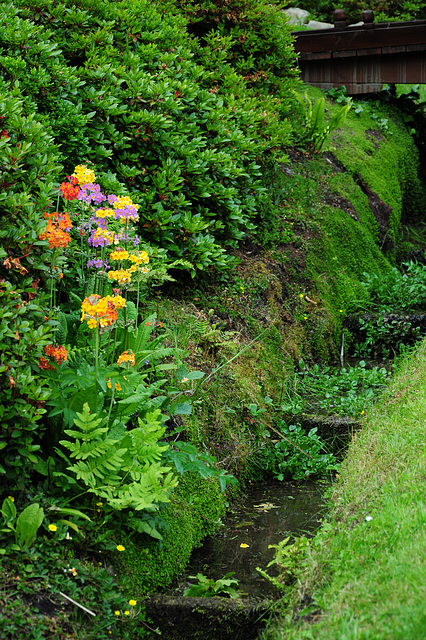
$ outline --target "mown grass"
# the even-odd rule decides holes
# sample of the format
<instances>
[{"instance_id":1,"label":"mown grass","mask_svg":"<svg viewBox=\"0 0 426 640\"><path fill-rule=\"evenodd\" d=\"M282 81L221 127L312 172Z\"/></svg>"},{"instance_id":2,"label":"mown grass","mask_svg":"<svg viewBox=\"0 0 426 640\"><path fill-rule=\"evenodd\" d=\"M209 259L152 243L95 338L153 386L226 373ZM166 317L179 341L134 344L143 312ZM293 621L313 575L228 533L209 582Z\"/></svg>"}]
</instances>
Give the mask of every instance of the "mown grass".
<instances>
[{"instance_id":1,"label":"mown grass","mask_svg":"<svg viewBox=\"0 0 426 640\"><path fill-rule=\"evenodd\" d=\"M294 609L268 631L267 636L270 640L311 638L333 640L421 640L426 637L426 566L424 552L426 540L426 511L425 490L426 468L426 344L425 340L415 352L403 360L394 379L381 400L368 412L363 429L353 440L331 497L330 531L321 535L321 544L316 546L307 568L299 578L293 595L297 594L299 615L294 616ZM307 603L311 605L305 615L300 615Z\"/></svg>"}]
</instances>

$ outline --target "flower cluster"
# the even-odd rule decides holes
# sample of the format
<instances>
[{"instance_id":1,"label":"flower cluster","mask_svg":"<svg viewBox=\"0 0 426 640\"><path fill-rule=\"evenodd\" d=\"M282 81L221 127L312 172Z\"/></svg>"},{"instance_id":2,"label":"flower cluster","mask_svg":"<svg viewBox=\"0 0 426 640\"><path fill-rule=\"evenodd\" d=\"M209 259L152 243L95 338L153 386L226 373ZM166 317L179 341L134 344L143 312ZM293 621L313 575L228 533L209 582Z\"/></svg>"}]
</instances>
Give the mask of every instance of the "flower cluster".
<instances>
[{"instance_id":1,"label":"flower cluster","mask_svg":"<svg viewBox=\"0 0 426 640\"><path fill-rule=\"evenodd\" d=\"M45 231L40 235L40 239L49 241L49 248L66 248L71 241L71 237L68 232L73 227L68 213L61 213L56 211L49 214L46 214L48 218L48 223Z\"/></svg>"},{"instance_id":2,"label":"flower cluster","mask_svg":"<svg viewBox=\"0 0 426 640\"><path fill-rule=\"evenodd\" d=\"M86 204L91 204L92 202L97 205L106 200L106 196L101 192L99 184L95 184L90 182L82 185L80 191L78 195L78 200L86 202Z\"/></svg>"},{"instance_id":3,"label":"flower cluster","mask_svg":"<svg viewBox=\"0 0 426 640\"><path fill-rule=\"evenodd\" d=\"M100 258L95 258L97 259L92 259L87 262L87 267L90 268L104 269L105 271L109 269L110 269L110 265L109 265L107 260L105 260L105 261Z\"/></svg>"},{"instance_id":4,"label":"flower cluster","mask_svg":"<svg viewBox=\"0 0 426 640\"><path fill-rule=\"evenodd\" d=\"M115 384L115 390L118 391L122 391L122 389L121 385L117 382ZM111 381L108 377L106 380L106 383L109 389L111 389L112 388Z\"/></svg>"},{"instance_id":5,"label":"flower cluster","mask_svg":"<svg viewBox=\"0 0 426 640\"><path fill-rule=\"evenodd\" d=\"M94 183L96 179L94 172L86 167L85 165L79 165L75 167L72 177L76 178L79 185L86 185L90 183Z\"/></svg>"},{"instance_id":6,"label":"flower cluster","mask_svg":"<svg viewBox=\"0 0 426 640\"><path fill-rule=\"evenodd\" d=\"M130 283L131 279L131 274L129 270L120 269L120 270L109 271L108 274L108 279L111 280L117 280L117 282L121 285Z\"/></svg>"},{"instance_id":7,"label":"flower cluster","mask_svg":"<svg viewBox=\"0 0 426 640\"><path fill-rule=\"evenodd\" d=\"M55 360L60 364L64 361L67 361L68 357L66 348L60 345L46 345L44 348L46 354L50 356L51 358Z\"/></svg>"},{"instance_id":8,"label":"flower cluster","mask_svg":"<svg viewBox=\"0 0 426 640\"><path fill-rule=\"evenodd\" d=\"M135 365L135 355L133 351L131 350L127 350L122 353L119 357L117 361L117 364L125 368L129 368Z\"/></svg>"},{"instance_id":9,"label":"flower cluster","mask_svg":"<svg viewBox=\"0 0 426 640\"><path fill-rule=\"evenodd\" d=\"M69 201L77 199L80 191L80 187L78 185L78 181L76 177L68 177L70 181L68 182L62 182L59 188L64 198Z\"/></svg>"},{"instance_id":10,"label":"flower cluster","mask_svg":"<svg viewBox=\"0 0 426 640\"><path fill-rule=\"evenodd\" d=\"M94 229L88 239L88 243L94 247L103 247L118 242L116 235L113 231L109 231L107 228L98 227L95 231Z\"/></svg>"},{"instance_id":11,"label":"flower cluster","mask_svg":"<svg viewBox=\"0 0 426 640\"><path fill-rule=\"evenodd\" d=\"M44 357L40 357L38 363L39 368L43 370L55 370L55 367L45 358Z\"/></svg>"},{"instance_id":12,"label":"flower cluster","mask_svg":"<svg viewBox=\"0 0 426 640\"><path fill-rule=\"evenodd\" d=\"M67 182L63 182L60 187L60 191L66 200L76 200L83 205L82 211L86 212L85 219L80 221L77 229L82 237L87 233L86 239L92 251L85 263L88 268L95 268L104 274L108 273L108 280L116 286L129 285L132 279L132 274L136 272L144 273L148 272L149 257L147 251L128 250L129 246L137 247L141 240L134 232L133 224L139 220L139 205L135 204L129 196L102 193L100 185L96 183L96 177L93 171L84 165L77 165ZM109 326L113 315L104 314L102 322L98 322L97 316L92 314L87 318L83 313L83 318L88 321L89 326L94 327L98 324L102 326ZM49 237L54 246L66 246L65 239L61 242L49 227ZM120 261L117 266L110 267L110 261Z\"/></svg>"},{"instance_id":13,"label":"flower cluster","mask_svg":"<svg viewBox=\"0 0 426 640\"><path fill-rule=\"evenodd\" d=\"M90 296L85 298L81 307L81 323L85 320L90 328L96 328L99 324L101 331L112 325L118 319L117 309L123 308L126 304L125 299L120 296L107 296L102 298L97 294L93 294Z\"/></svg>"},{"instance_id":14,"label":"flower cluster","mask_svg":"<svg viewBox=\"0 0 426 640\"><path fill-rule=\"evenodd\" d=\"M118 248L111 252L109 257L111 261L118 261L129 260L132 264L129 268L125 269L122 268L118 270L109 271L108 276L108 280L117 280L119 284L125 284L131 281L132 274L138 270L139 265L146 264L149 262L149 257L146 251L141 251L131 254L126 250L121 248ZM149 268L145 267L139 267L140 271L145 273L149 271Z\"/></svg>"}]
</instances>

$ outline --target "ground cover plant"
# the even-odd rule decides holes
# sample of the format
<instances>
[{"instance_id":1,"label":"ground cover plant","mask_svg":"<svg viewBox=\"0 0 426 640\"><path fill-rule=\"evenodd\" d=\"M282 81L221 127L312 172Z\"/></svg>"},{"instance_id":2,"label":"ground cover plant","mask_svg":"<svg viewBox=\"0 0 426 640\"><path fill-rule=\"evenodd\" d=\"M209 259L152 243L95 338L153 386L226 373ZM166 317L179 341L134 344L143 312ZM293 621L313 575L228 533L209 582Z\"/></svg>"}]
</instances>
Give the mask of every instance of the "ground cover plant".
<instances>
[{"instance_id":1,"label":"ground cover plant","mask_svg":"<svg viewBox=\"0 0 426 640\"><path fill-rule=\"evenodd\" d=\"M361 360L357 365L345 367L320 367L316 364L308 368L303 362L300 369L288 383L286 387L286 396L281 406L282 412L296 415L305 411L311 413L315 410L322 413L360 417L381 389L385 388L391 374L385 367L374 366L367 369L365 361Z\"/></svg>"}]
</instances>

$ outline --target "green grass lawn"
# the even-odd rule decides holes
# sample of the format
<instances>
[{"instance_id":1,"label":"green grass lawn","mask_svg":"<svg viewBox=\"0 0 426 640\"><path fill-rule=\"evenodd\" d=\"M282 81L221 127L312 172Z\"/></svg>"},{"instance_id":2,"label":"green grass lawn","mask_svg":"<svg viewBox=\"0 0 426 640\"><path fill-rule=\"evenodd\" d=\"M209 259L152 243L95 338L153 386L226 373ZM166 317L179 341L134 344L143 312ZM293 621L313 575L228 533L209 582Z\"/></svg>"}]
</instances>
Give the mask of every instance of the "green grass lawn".
<instances>
[{"instance_id":1,"label":"green grass lawn","mask_svg":"<svg viewBox=\"0 0 426 640\"><path fill-rule=\"evenodd\" d=\"M266 635L272 640L304 638L350 640L421 640L426 638L426 495L426 341L416 351L402 362L392 383L379 403L369 411L362 431L354 438L331 498L331 528L314 551L308 568L299 578L295 591L305 604L299 605L299 613L310 602L309 615L299 616L296 625L293 612L284 616Z\"/></svg>"}]
</instances>

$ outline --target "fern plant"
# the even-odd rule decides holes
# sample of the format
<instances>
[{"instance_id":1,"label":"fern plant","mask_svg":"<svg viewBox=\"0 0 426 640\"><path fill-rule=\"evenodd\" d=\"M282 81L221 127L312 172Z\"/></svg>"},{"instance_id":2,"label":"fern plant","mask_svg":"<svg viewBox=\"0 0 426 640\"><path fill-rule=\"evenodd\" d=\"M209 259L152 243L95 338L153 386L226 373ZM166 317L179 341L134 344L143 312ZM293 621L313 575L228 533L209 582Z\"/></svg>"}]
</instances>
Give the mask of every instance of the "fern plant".
<instances>
[{"instance_id":1,"label":"fern plant","mask_svg":"<svg viewBox=\"0 0 426 640\"><path fill-rule=\"evenodd\" d=\"M86 486L88 491L103 499L114 509L132 508L137 511L150 508L159 502L169 502L171 490L177 485L177 481L170 468L162 466L160 460L168 446L158 442L165 429L161 423L160 410L148 413L143 421L139 417L139 426L128 431L122 423L115 421L110 430L106 424L106 414L99 416L90 413L89 405L85 403L82 413L77 413L77 417L74 421L75 429L66 429L65 434L71 439L59 441L61 445L70 452L70 459L75 459L74 464L69 460L67 470Z\"/></svg>"},{"instance_id":2,"label":"fern plant","mask_svg":"<svg viewBox=\"0 0 426 640\"><path fill-rule=\"evenodd\" d=\"M342 126L345 121L352 104L352 99L349 99L347 103L335 114L326 122L324 121L325 109L325 99L323 96L314 103L310 100L306 93L303 99L297 92L296 95L297 98L304 110L304 117L305 121L303 131L300 135L299 139L299 143L301 143L313 151L320 151L330 133Z\"/></svg>"}]
</instances>

